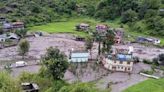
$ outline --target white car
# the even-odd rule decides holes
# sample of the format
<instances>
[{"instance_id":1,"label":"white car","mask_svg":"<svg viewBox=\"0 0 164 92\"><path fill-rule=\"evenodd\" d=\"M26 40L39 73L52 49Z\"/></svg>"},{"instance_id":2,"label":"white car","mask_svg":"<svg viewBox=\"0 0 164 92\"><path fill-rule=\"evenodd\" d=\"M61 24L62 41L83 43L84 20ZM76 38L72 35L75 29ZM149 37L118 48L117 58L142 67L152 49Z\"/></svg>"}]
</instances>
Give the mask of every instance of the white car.
<instances>
[{"instance_id":1,"label":"white car","mask_svg":"<svg viewBox=\"0 0 164 92\"><path fill-rule=\"evenodd\" d=\"M15 63L16 65L16 67L23 67L27 65L27 62L23 61L19 61Z\"/></svg>"}]
</instances>

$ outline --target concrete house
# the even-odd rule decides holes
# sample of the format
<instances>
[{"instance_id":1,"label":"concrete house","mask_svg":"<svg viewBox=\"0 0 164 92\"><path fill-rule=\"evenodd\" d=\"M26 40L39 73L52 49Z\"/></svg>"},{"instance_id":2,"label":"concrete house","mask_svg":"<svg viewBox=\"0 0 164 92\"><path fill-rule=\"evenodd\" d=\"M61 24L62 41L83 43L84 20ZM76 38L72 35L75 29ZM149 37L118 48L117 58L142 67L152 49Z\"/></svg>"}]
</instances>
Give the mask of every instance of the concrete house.
<instances>
[{"instance_id":1,"label":"concrete house","mask_svg":"<svg viewBox=\"0 0 164 92\"><path fill-rule=\"evenodd\" d=\"M19 40L20 38L17 34L13 33L9 33L7 37L8 39L12 39Z\"/></svg>"},{"instance_id":2,"label":"concrete house","mask_svg":"<svg viewBox=\"0 0 164 92\"><path fill-rule=\"evenodd\" d=\"M73 51L75 52L71 52L70 56L70 60L68 61L73 62L88 62L89 57L89 53L84 51L83 52L81 51Z\"/></svg>"},{"instance_id":3,"label":"concrete house","mask_svg":"<svg viewBox=\"0 0 164 92\"><path fill-rule=\"evenodd\" d=\"M24 29L24 23L22 22L13 22L12 25L13 29L16 30L20 30Z\"/></svg>"},{"instance_id":4,"label":"concrete house","mask_svg":"<svg viewBox=\"0 0 164 92\"><path fill-rule=\"evenodd\" d=\"M3 31L8 31L12 30L12 24L8 22L3 22L2 29L3 27Z\"/></svg>"},{"instance_id":5,"label":"concrete house","mask_svg":"<svg viewBox=\"0 0 164 92\"><path fill-rule=\"evenodd\" d=\"M100 34L106 34L106 31L110 28L108 26L103 24L98 24L100 25L96 25L96 31Z\"/></svg>"},{"instance_id":6,"label":"concrete house","mask_svg":"<svg viewBox=\"0 0 164 92\"><path fill-rule=\"evenodd\" d=\"M102 62L105 68L110 70L113 71L127 72L131 72L133 69L133 58L132 53L129 53L132 51L122 52L118 52L118 49L116 53L114 53L108 54L107 57L104 58Z\"/></svg>"},{"instance_id":7,"label":"concrete house","mask_svg":"<svg viewBox=\"0 0 164 92\"><path fill-rule=\"evenodd\" d=\"M81 30L88 31L90 26L88 25L90 24L82 23L78 25L76 25L76 30Z\"/></svg>"}]
</instances>

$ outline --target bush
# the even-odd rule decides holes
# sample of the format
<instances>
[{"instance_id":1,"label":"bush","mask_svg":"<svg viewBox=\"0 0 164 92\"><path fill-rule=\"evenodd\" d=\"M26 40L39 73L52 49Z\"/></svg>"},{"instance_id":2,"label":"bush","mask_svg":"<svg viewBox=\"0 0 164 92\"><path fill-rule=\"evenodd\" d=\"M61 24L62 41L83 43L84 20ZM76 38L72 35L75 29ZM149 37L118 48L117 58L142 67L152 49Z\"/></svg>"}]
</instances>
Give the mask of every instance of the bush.
<instances>
[{"instance_id":1,"label":"bush","mask_svg":"<svg viewBox=\"0 0 164 92\"><path fill-rule=\"evenodd\" d=\"M149 70L143 70L140 72L147 74L152 75L154 72L155 71Z\"/></svg>"},{"instance_id":2,"label":"bush","mask_svg":"<svg viewBox=\"0 0 164 92\"><path fill-rule=\"evenodd\" d=\"M139 57L134 57L133 59L135 63L139 63L140 62Z\"/></svg>"},{"instance_id":3,"label":"bush","mask_svg":"<svg viewBox=\"0 0 164 92\"><path fill-rule=\"evenodd\" d=\"M153 64L157 66L159 66L158 58L153 58Z\"/></svg>"},{"instance_id":4,"label":"bush","mask_svg":"<svg viewBox=\"0 0 164 92\"><path fill-rule=\"evenodd\" d=\"M149 60L145 59L144 58L143 63L147 64L151 64L154 63Z\"/></svg>"}]
</instances>

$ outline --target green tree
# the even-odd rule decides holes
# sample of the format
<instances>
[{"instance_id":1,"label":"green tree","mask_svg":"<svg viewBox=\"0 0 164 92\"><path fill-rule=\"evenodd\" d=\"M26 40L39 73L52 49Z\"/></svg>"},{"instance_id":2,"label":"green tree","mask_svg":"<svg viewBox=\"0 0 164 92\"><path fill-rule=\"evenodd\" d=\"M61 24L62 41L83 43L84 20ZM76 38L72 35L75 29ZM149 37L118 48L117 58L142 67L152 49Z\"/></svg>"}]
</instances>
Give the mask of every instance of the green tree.
<instances>
[{"instance_id":1,"label":"green tree","mask_svg":"<svg viewBox=\"0 0 164 92\"><path fill-rule=\"evenodd\" d=\"M121 19L122 23L133 22L137 20L137 13L134 11L130 9L125 12L123 14Z\"/></svg>"},{"instance_id":2,"label":"green tree","mask_svg":"<svg viewBox=\"0 0 164 92\"><path fill-rule=\"evenodd\" d=\"M147 11L144 17L145 17L145 19L151 18L155 16L157 16L157 14L158 14L156 10L150 9L148 10Z\"/></svg>"},{"instance_id":3,"label":"green tree","mask_svg":"<svg viewBox=\"0 0 164 92\"><path fill-rule=\"evenodd\" d=\"M94 34L95 39L98 43L98 55L102 54L101 53L101 46L103 39L103 37L99 34L96 32Z\"/></svg>"},{"instance_id":4,"label":"green tree","mask_svg":"<svg viewBox=\"0 0 164 92\"><path fill-rule=\"evenodd\" d=\"M59 80L63 78L64 74L66 71L68 67L68 62L66 56L62 53L61 53L59 49L51 47L47 49L47 53L42 57L42 61L45 66L50 73L51 74L52 74L53 79L55 79Z\"/></svg>"},{"instance_id":5,"label":"green tree","mask_svg":"<svg viewBox=\"0 0 164 92\"><path fill-rule=\"evenodd\" d=\"M158 56L160 64L163 65L164 65L164 54L161 54Z\"/></svg>"},{"instance_id":6,"label":"green tree","mask_svg":"<svg viewBox=\"0 0 164 92\"><path fill-rule=\"evenodd\" d=\"M18 50L19 54L23 57L24 60L24 56L28 53L30 46L29 42L25 39L22 39L19 44Z\"/></svg>"},{"instance_id":7,"label":"green tree","mask_svg":"<svg viewBox=\"0 0 164 92\"><path fill-rule=\"evenodd\" d=\"M24 29L20 30L16 30L15 33L22 38L24 38L25 37L27 33L27 29Z\"/></svg>"},{"instance_id":8,"label":"green tree","mask_svg":"<svg viewBox=\"0 0 164 92\"><path fill-rule=\"evenodd\" d=\"M90 50L91 60L92 58L92 49L94 41L93 37L88 36L85 41L85 45L87 50Z\"/></svg>"},{"instance_id":9,"label":"green tree","mask_svg":"<svg viewBox=\"0 0 164 92\"><path fill-rule=\"evenodd\" d=\"M103 49L106 50L102 52L107 52L108 54L110 50L112 45L114 44L114 40L115 36L113 30L108 30L103 40Z\"/></svg>"}]
</instances>

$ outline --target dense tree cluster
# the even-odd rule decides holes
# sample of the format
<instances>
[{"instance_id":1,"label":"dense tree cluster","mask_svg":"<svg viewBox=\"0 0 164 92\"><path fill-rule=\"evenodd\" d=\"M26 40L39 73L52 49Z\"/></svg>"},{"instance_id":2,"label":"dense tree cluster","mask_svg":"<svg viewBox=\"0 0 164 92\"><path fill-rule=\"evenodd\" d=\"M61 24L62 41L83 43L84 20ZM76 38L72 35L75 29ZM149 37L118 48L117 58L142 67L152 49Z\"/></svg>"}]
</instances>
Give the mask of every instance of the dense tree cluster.
<instances>
[{"instance_id":1,"label":"dense tree cluster","mask_svg":"<svg viewBox=\"0 0 164 92\"><path fill-rule=\"evenodd\" d=\"M97 6L96 9L95 17L99 18L103 20L110 19L115 19L121 17L121 22L123 23L127 23L132 27L134 31L138 31L139 29L139 32L144 31L145 31L145 29L143 29L143 25L142 25L137 22L143 21L140 23L145 24L144 27L146 27L146 30L149 30L148 33L148 34L153 35L164 36L164 17L161 15L160 14L159 10L162 9L163 4L163 0L101 0Z\"/></svg>"}]
</instances>

